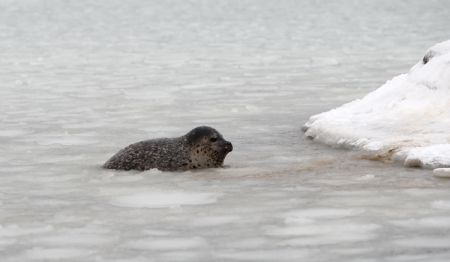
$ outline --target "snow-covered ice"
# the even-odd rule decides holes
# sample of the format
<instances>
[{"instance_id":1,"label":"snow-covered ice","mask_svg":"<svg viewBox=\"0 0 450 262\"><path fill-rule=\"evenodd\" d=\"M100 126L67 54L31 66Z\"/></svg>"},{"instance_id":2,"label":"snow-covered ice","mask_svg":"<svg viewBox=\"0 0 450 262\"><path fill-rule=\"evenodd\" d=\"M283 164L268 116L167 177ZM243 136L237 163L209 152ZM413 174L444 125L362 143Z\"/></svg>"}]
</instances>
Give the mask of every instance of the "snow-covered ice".
<instances>
[{"instance_id":1,"label":"snow-covered ice","mask_svg":"<svg viewBox=\"0 0 450 262\"><path fill-rule=\"evenodd\" d=\"M447 219L450 215L450 180L432 176L430 170L412 169L366 160L359 153L336 149L305 139L300 129L310 116L363 96L393 76L407 71L422 52L450 35L449 18L450 1L444 0L345 0L325 1L291 0L202 1L86 0L0 0L0 262L51 261L142 262L163 261L448 261L450 257ZM145 172L104 170L100 165L119 149L131 143L148 138L178 136L199 125L214 125L236 148L225 160L226 168L177 173L165 173L155 170ZM426 107L425 100L417 106Z\"/></svg>"},{"instance_id":2,"label":"snow-covered ice","mask_svg":"<svg viewBox=\"0 0 450 262\"><path fill-rule=\"evenodd\" d=\"M307 136L317 141L335 146L360 149L371 153L382 159L392 159L402 161L406 166L415 167L434 168L450 166L450 136L448 132L450 128L450 68L450 40L435 45L429 49L416 65L412 67L408 73L399 75L364 97L327 112L312 116L304 127Z\"/></svg>"}]
</instances>

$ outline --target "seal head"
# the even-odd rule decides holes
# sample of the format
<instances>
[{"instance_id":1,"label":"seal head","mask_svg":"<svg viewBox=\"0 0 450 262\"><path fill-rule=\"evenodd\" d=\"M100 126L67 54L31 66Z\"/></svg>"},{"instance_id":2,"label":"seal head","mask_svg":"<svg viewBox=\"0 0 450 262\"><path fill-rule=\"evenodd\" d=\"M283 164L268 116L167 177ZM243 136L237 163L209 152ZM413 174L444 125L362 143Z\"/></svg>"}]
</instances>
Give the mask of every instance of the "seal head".
<instances>
[{"instance_id":1,"label":"seal head","mask_svg":"<svg viewBox=\"0 0 450 262\"><path fill-rule=\"evenodd\" d=\"M227 154L233 150L233 146L230 142L225 140L219 132L213 128L205 126L201 126L193 129L184 136L189 147L191 151L191 157L188 164L189 169L204 168L215 167L219 167L223 165L223 162Z\"/></svg>"}]
</instances>

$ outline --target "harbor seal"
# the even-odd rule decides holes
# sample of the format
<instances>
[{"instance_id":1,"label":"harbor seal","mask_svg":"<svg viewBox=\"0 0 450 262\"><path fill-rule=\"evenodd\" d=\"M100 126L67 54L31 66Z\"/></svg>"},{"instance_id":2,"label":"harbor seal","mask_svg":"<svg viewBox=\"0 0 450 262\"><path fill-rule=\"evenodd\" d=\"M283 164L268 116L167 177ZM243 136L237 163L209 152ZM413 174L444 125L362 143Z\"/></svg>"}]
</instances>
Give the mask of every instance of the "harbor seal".
<instances>
[{"instance_id":1,"label":"harbor seal","mask_svg":"<svg viewBox=\"0 0 450 262\"><path fill-rule=\"evenodd\" d=\"M168 138L152 139L138 142L125 147L109 159L103 166L104 168L122 170L137 170L142 171L156 168L162 171L185 171L191 169L196 169L218 167L222 166L225 156L234 149L232 144L224 139L220 133L213 128L206 126L201 126L193 129L183 136L175 138Z\"/></svg>"}]
</instances>

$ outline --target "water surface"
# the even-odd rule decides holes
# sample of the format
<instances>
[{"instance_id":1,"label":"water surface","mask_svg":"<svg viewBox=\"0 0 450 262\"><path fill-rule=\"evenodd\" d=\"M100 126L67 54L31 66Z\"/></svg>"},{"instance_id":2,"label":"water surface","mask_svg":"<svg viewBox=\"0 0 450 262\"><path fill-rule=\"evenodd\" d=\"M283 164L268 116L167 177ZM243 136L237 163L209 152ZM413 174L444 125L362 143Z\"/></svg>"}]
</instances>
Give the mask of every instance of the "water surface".
<instances>
[{"instance_id":1,"label":"water surface","mask_svg":"<svg viewBox=\"0 0 450 262\"><path fill-rule=\"evenodd\" d=\"M362 96L414 65L429 46L448 38L450 2L446 1L252 1L79 1L33 0L15 1L1 0L0 5L0 154L0 256L2 261L229 261L424 261L447 261L450 257L450 181L432 177L431 171L405 168L388 163L367 161L357 152L347 152L312 143L303 137L300 128L310 116ZM100 165L119 149L131 143L148 138L180 136L197 125L214 125L236 148L226 159L226 168L180 173L142 172L119 172L101 169Z\"/></svg>"}]
</instances>

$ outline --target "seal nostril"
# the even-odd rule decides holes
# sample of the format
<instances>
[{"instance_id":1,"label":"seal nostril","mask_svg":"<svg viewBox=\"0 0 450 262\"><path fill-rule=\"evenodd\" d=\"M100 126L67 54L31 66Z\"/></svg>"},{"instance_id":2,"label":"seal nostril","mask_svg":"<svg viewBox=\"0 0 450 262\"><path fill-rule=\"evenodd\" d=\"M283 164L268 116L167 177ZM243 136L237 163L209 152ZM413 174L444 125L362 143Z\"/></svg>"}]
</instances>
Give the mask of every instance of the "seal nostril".
<instances>
[{"instance_id":1,"label":"seal nostril","mask_svg":"<svg viewBox=\"0 0 450 262\"><path fill-rule=\"evenodd\" d=\"M228 142L226 142L226 148L230 150L231 152L233 149L232 143Z\"/></svg>"}]
</instances>

